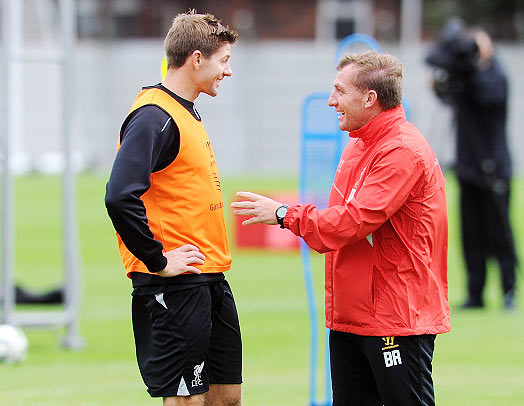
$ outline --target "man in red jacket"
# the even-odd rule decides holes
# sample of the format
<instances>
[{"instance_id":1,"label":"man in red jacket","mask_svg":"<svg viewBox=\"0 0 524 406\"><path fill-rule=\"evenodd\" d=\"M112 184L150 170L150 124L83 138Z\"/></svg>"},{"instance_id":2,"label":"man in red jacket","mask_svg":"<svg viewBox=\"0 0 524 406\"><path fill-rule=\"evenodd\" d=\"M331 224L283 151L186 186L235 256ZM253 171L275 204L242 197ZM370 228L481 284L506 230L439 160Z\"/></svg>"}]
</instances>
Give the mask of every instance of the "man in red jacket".
<instances>
[{"instance_id":1,"label":"man in red jacket","mask_svg":"<svg viewBox=\"0 0 524 406\"><path fill-rule=\"evenodd\" d=\"M334 405L435 405L431 372L435 335L450 331L447 279L447 255L448 233L445 182L440 166L430 146L420 132L406 120L402 104L402 64L392 55L367 52L342 58L339 63L333 89L328 102L339 114L339 129L349 132L351 138L340 159L330 196L328 208L320 210L309 204L289 207L266 197L247 192L238 192L237 196L246 200L232 203L235 214L251 216L243 225L258 223L277 224L302 237L311 248L326 254L325 275L326 326L330 329L330 350Z\"/></svg>"}]
</instances>

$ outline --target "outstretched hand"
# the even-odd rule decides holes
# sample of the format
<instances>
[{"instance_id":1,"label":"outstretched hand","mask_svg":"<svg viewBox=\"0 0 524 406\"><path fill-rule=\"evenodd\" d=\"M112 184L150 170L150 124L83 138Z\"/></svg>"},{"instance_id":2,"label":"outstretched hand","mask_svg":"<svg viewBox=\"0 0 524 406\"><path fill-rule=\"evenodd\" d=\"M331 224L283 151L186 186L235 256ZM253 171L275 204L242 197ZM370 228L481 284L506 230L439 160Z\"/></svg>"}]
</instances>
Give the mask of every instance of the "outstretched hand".
<instances>
[{"instance_id":1,"label":"outstretched hand","mask_svg":"<svg viewBox=\"0 0 524 406\"><path fill-rule=\"evenodd\" d=\"M205 257L204 256L197 247L190 244L187 244L164 253L164 255L168 261L166 268L158 273L159 276L166 277L172 277L187 272L198 274L202 272L197 268L190 264L196 264L200 265L204 264Z\"/></svg>"},{"instance_id":2,"label":"outstretched hand","mask_svg":"<svg viewBox=\"0 0 524 406\"><path fill-rule=\"evenodd\" d=\"M237 192L236 196L240 198L247 199L246 201L237 201L230 204L233 209L234 207L233 214L237 215L252 216L248 219L243 221L242 224L245 225L260 223L272 225L277 224L277 220L275 212L277 208L281 206L282 204L264 196L249 192Z\"/></svg>"}]
</instances>

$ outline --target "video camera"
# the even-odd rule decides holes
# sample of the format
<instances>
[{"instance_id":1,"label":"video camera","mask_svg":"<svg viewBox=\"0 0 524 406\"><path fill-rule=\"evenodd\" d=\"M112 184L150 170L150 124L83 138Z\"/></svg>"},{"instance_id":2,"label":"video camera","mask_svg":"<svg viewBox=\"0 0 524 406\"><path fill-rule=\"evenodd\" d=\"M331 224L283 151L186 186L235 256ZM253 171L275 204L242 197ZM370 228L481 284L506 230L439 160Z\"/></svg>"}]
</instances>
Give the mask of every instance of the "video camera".
<instances>
[{"instance_id":1,"label":"video camera","mask_svg":"<svg viewBox=\"0 0 524 406\"><path fill-rule=\"evenodd\" d=\"M427 64L435 68L434 77L434 90L439 97L444 97L450 94L459 92L468 76L472 72L477 68L479 56L479 51L477 43L472 34L468 32L462 20L454 18L450 20L445 26L442 31L437 42L427 55L425 60Z\"/></svg>"},{"instance_id":2,"label":"video camera","mask_svg":"<svg viewBox=\"0 0 524 406\"><path fill-rule=\"evenodd\" d=\"M467 73L475 69L478 61L479 53L478 47L474 37L467 31L463 22L459 19L451 19L445 26L441 33L438 41L435 46L431 49L425 60L429 65L443 69L451 74L462 74Z\"/></svg>"}]
</instances>

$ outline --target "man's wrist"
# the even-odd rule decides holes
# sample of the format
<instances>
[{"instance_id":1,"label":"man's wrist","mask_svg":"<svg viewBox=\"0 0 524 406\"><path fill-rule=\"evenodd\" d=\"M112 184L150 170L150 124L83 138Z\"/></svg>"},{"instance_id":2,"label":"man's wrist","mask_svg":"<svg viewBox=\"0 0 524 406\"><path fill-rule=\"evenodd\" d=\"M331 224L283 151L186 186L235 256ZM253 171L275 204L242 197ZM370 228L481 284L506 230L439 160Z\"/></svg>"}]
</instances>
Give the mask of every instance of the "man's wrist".
<instances>
[{"instance_id":1,"label":"man's wrist","mask_svg":"<svg viewBox=\"0 0 524 406\"><path fill-rule=\"evenodd\" d=\"M283 222L289 206L287 205L281 205L276 209L275 214L277 220L277 224L281 225L280 226L280 228L285 228Z\"/></svg>"}]
</instances>

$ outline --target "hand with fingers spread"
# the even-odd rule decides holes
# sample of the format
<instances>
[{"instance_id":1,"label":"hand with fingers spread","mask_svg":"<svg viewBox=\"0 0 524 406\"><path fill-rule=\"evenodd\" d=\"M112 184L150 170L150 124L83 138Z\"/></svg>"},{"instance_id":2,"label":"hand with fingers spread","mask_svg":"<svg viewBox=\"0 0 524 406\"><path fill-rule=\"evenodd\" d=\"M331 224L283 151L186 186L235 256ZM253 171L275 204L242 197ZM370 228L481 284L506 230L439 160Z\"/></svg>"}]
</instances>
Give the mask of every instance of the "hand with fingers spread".
<instances>
[{"instance_id":1,"label":"hand with fingers spread","mask_svg":"<svg viewBox=\"0 0 524 406\"><path fill-rule=\"evenodd\" d=\"M244 225L248 225L258 223L273 225L277 224L276 211L282 204L264 196L249 192L237 192L236 196L247 200L243 201L239 201L231 203L231 207L234 208L233 214L240 215L253 216L241 223Z\"/></svg>"},{"instance_id":2,"label":"hand with fingers spread","mask_svg":"<svg viewBox=\"0 0 524 406\"><path fill-rule=\"evenodd\" d=\"M198 274L202 272L197 268L190 264L196 264L200 265L204 264L205 257L195 245L187 244L167 252L163 254L168 260L166 268L158 273L159 276L166 277L172 277L187 272Z\"/></svg>"}]
</instances>

